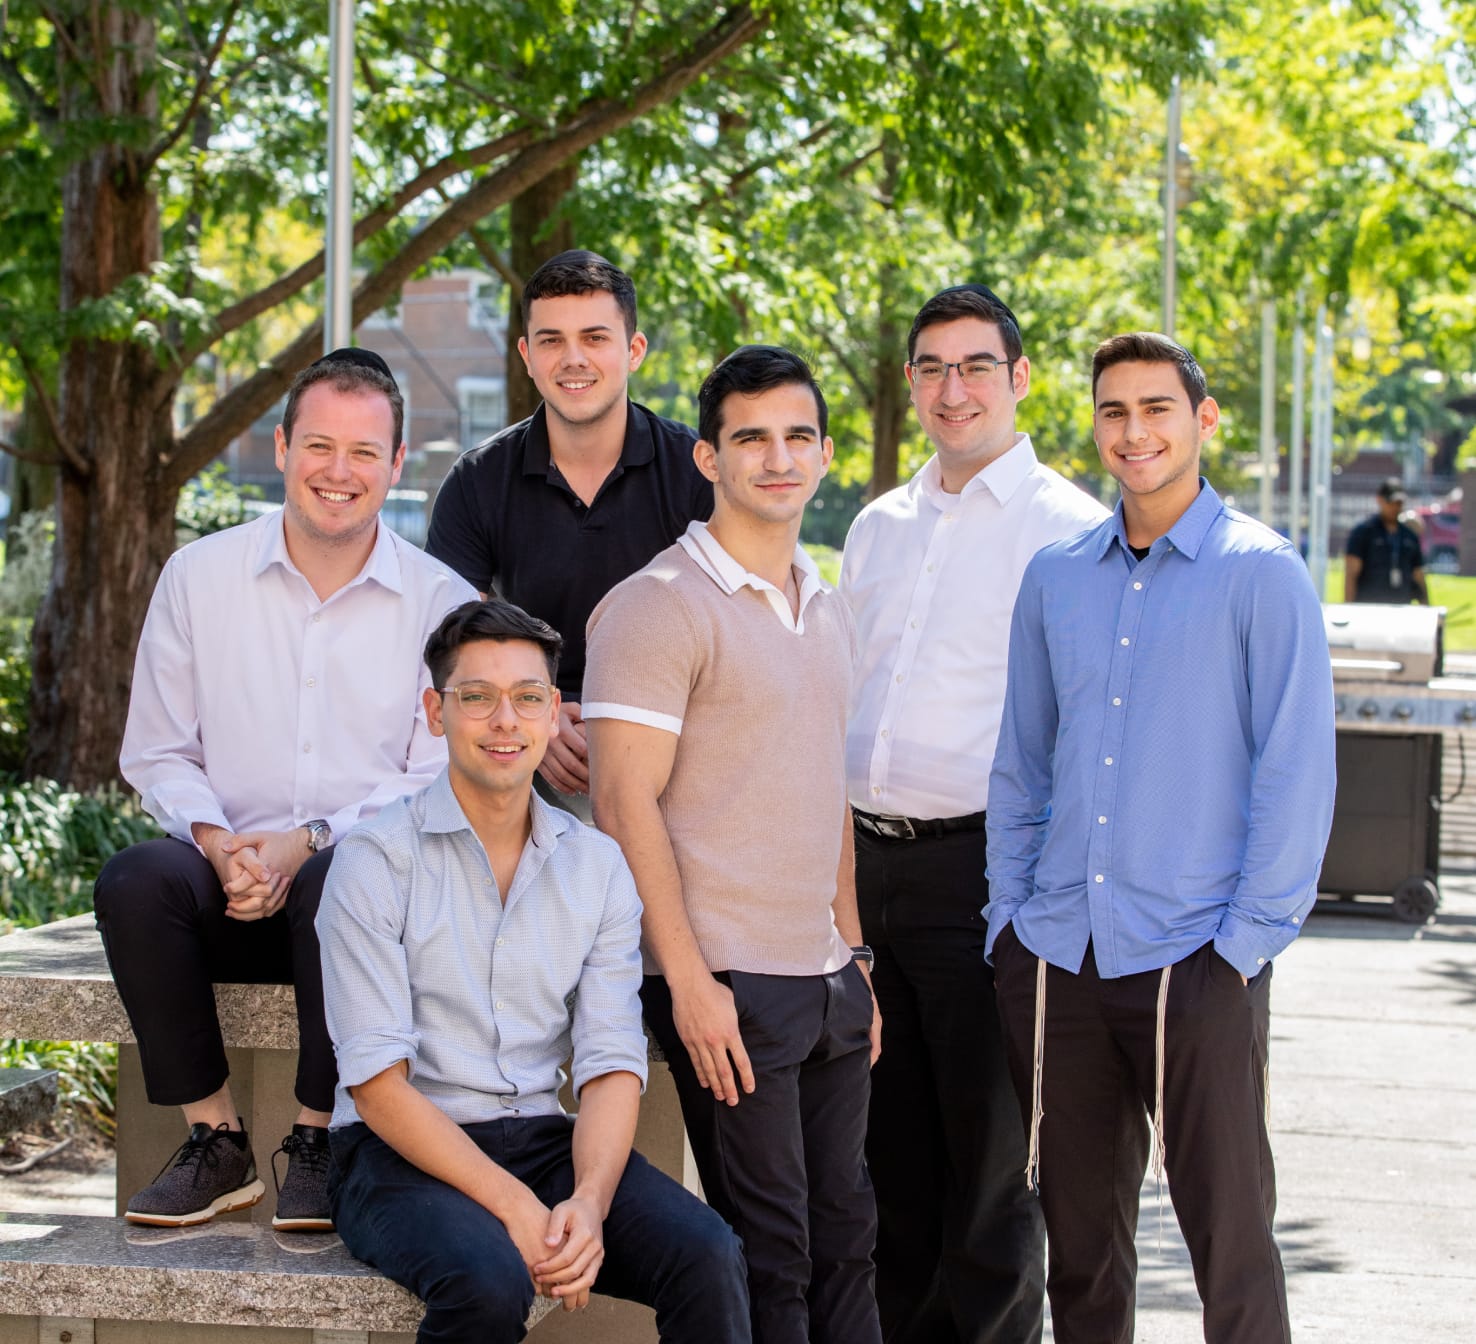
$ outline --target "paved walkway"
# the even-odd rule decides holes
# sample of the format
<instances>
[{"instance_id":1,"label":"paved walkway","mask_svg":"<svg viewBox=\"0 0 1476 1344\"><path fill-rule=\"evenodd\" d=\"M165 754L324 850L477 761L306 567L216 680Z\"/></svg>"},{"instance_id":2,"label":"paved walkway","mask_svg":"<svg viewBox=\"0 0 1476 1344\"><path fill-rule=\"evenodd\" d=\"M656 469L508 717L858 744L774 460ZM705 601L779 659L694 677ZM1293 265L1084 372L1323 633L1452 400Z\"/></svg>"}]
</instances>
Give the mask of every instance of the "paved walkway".
<instances>
[{"instance_id":1,"label":"paved walkway","mask_svg":"<svg viewBox=\"0 0 1476 1344\"><path fill-rule=\"evenodd\" d=\"M1293 1338L1300 1344L1464 1344L1476 1337L1476 875L1447 874L1442 880L1443 907L1435 923L1420 930L1395 922L1380 903L1321 902L1298 943L1278 960L1273 989L1271 1067L1273 1138L1279 1177L1278 1234L1287 1271ZM1189 1344L1202 1339L1198 1303L1187 1256L1170 1208L1159 1225L1152 1179L1144 1187L1140 1230L1139 1344Z\"/></svg>"}]
</instances>

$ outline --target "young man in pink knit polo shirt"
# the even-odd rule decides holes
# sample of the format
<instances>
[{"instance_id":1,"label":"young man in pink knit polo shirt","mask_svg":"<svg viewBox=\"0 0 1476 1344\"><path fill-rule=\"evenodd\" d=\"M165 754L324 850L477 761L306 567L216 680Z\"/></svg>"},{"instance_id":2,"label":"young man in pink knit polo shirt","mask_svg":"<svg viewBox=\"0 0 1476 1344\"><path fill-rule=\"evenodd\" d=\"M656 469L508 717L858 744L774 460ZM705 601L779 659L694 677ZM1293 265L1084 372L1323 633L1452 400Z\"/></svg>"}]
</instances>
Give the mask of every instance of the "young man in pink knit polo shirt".
<instances>
[{"instance_id":1,"label":"young man in pink knit polo shirt","mask_svg":"<svg viewBox=\"0 0 1476 1344\"><path fill-rule=\"evenodd\" d=\"M802 514L832 458L825 401L802 359L776 347L744 347L716 366L700 390L696 464L715 487L715 511L606 597L589 620L585 705L596 821L621 844L643 900L644 1012L670 1063L705 1194L745 1242L755 1344L881 1344L874 1295L875 1202L862 1155L871 1068L881 1030L869 985L869 950L861 948L844 769L844 721L856 638L847 608L797 544Z\"/></svg>"}]
</instances>

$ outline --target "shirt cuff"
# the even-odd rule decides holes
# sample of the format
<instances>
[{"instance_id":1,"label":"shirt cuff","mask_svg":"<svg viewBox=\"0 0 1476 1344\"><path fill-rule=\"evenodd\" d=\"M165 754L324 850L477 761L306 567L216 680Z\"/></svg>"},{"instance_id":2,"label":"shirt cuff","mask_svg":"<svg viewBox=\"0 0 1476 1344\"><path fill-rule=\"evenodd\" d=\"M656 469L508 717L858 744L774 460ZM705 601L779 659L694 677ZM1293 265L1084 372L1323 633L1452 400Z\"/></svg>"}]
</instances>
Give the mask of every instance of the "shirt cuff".
<instances>
[{"instance_id":1,"label":"shirt cuff","mask_svg":"<svg viewBox=\"0 0 1476 1344\"><path fill-rule=\"evenodd\" d=\"M587 1082L613 1072L628 1072L638 1077L644 1094L648 1078L647 1046L645 1034L639 1034L640 1053L633 1052L628 1033L612 1034L606 1037L583 1042L573 1061L572 1080L573 1091L576 1102L583 1087Z\"/></svg>"},{"instance_id":2,"label":"shirt cuff","mask_svg":"<svg viewBox=\"0 0 1476 1344\"><path fill-rule=\"evenodd\" d=\"M413 1078L420 1039L417 1032L364 1032L349 1038L341 1044L334 1043L339 1083L347 1089L363 1084L404 1059L408 1065L408 1076Z\"/></svg>"},{"instance_id":3,"label":"shirt cuff","mask_svg":"<svg viewBox=\"0 0 1476 1344\"><path fill-rule=\"evenodd\" d=\"M611 702L589 702L581 705L582 717L586 720L603 718L622 720L667 731L675 735L680 735L684 722L682 718L652 710Z\"/></svg>"}]
</instances>

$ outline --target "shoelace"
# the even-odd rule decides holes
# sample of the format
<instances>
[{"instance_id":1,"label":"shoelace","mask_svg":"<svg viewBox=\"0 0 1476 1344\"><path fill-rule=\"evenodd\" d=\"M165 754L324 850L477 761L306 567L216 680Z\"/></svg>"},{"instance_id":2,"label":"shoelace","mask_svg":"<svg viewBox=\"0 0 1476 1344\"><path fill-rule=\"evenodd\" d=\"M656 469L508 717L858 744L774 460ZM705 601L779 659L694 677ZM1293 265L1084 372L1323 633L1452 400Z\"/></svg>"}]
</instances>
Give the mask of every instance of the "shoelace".
<instances>
[{"instance_id":1,"label":"shoelace","mask_svg":"<svg viewBox=\"0 0 1476 1344\"><path fill-rule=\"evenodd\" d=\"M326 1146L312 1143L295 1134L290 1134L284 1139L282 1144L272 1157L272 1170L275 1186L280 1196L282 1185L282 1178L278 1175L277 1156L286 1155L289 1163L289 1171L292 1158L296 1157L312 1171L316 1172L328 1163L330 1154Z\"/></svg>"},{"instance_id":2,"label":"shoelace","mask_svg":"<svg viewBox=\"0 0 1476 1344\"><path fill-rule=\"evenodd\" d=\"M201 1139L191 1137L187 1139L159 1172L156 1180L172 1167L177 1168L194 1165L192 1184L198 1185L205 1167L215 1168L219 1166L218 1145L226 1139L229 1127L223 1124Z\"/></svg>"}]
</instances>

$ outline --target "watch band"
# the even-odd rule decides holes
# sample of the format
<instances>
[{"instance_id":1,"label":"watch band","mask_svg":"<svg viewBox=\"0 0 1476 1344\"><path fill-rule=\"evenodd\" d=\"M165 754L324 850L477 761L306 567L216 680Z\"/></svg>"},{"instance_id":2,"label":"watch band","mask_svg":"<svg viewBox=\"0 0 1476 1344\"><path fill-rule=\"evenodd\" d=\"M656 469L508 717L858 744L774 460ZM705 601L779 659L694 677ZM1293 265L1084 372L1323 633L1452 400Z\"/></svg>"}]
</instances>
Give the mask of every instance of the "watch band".
<instances>
[{"instance_id":1,"label":"watch band","mask_svg":"<svg viewBox=\"0 0 1476 1344\"><path fill-rule=\"evenodd\" d=\"M332 843L332 834L330 826L325 819L320 818L304 822L307 833L307 842L309 850L313 853L317 853L326 848Z\"/></svg>"},{"instance_id":2,"label":"watch band","mask_svg":"<svg viewBox=\"0 0 1476 1344\"><path fill-rule=\"evenodd\" d=\"M874 968L875 958L873 949L868 945L864 944L850 947L853 960L864 962L868 968Z\"/></svg>"}]
</instances>

